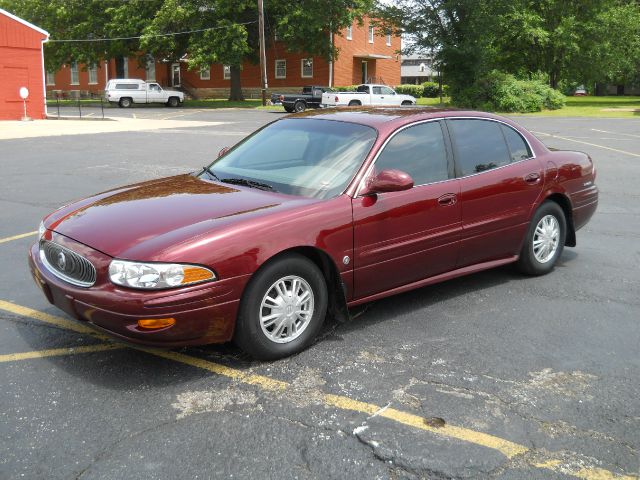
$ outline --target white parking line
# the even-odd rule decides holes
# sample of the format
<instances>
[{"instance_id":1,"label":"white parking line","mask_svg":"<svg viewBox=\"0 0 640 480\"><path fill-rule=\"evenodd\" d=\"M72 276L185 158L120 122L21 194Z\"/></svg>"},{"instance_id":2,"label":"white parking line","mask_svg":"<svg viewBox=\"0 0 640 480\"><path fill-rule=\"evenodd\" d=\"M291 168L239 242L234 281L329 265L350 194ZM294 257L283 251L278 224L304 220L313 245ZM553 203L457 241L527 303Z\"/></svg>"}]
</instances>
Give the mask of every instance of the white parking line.
<instances>
[{"instance_id":1,"label":"white parking line","mask_svg":"<svg viewBox=\"0 0 640 480\"><path fill-rule=\"evenodd\" d=\"M640 158L640 154L617 149L610 147L596 144L579 140L575 140L575 139L552 134L541 132L534 131L533 133L537 135L541 135L573 142L587 145L608 150Z\"/></svg>"}]
</instances>

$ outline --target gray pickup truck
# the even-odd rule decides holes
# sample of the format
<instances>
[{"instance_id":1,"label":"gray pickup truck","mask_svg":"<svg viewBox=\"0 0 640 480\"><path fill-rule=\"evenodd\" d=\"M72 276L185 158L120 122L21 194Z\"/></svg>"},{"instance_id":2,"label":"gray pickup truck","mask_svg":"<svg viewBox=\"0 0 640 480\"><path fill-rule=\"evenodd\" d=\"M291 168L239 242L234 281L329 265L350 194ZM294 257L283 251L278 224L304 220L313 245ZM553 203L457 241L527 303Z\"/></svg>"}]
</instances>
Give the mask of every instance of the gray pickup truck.
<instances>
[{"instance_id":1,"label":"gray pickup truck","mask_svg":"<svg viewBox=\"0 0 640 480\"><path fill-rule=\"evenodd\" d=\"M323 86L304 86L302 92L293 94L289 93L284 94L276 93L272 94L271 99L272 104L276 104L281 103L287 112L302 112L309 108L319 108L322 98L323 93L334 91L331 88Z\"/></svg>"}]
</instances>

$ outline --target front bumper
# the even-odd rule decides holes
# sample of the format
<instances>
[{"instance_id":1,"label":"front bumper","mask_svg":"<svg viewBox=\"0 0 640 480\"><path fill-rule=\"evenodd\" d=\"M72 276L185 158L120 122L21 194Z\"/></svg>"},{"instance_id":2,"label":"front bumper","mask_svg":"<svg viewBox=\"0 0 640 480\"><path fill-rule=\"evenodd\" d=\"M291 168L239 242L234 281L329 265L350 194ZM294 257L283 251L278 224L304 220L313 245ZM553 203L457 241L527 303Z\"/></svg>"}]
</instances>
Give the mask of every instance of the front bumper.
<instances>
[{"instance_id":1,"label":"front bumper","mask_svg":"<svg viewBox=\"0 0 640 480\"><path fill-rule=\"evenodd\" d=\"M121 339L140 344L168 348L191 345L226 342L232 339L240 297L249 275L182 288L158 291L142 291L123 288L113 285L108 279L106 270L111 258L84 245L54 233L54 241L88 258L97 267L97 280L95 286L87 288L76 287L55 276L41 261L38 243L32 246L29 253L29 266L36 285L42 290L49 302L81 322L85 322L101 331ZM174 325L162 329L152 330L140 329L137 324L138 320L173 317L176 321Z\"/></svg>"}]
</instances>

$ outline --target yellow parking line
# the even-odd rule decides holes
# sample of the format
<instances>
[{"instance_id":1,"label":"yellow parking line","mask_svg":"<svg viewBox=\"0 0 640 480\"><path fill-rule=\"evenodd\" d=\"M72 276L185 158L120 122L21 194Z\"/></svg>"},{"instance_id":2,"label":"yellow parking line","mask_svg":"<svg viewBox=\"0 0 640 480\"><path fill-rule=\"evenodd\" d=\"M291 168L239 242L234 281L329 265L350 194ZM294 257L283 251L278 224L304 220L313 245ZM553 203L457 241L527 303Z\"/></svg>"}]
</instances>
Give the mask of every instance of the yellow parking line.
<instances>
[{"instance_id":1,"label":"yellow parking line","mask_svg":"<svg viewBox=\"0 0 640 480\"><path fill-rule=\"evenodd\" d=\"M0 244L23 238L29 237L37 234L38 232L36 231L32 231L34 232L30 232L17 235L0 239Z\"/></svg>"},{"instance_id":2,"label":"yellow parking line","mask_svg":"<svg viewBox=\"0 0 640 480\"><path fill-rule=\"evenodd\" d=\"M75 347L51 349L18 353L0 355L0 363L39 358L70 355L99 352L124 348L124 345L111 343L107 344L103 344Z\"/></svg>"},{"instance_id":3,"label":"yellow parking line","mask_svg":"<svg viewBox=\"0 0 640 480\"><path fill-rule=\"evenodd\" d=\"M441 427L431 426L426 418L391 408L383 408L377 405L352 399L344 396L329 394L324 394L323 398L325 406L331 406L344 410L379 416L413 428L431 432L436 435L459 440L497 451L510 458L525 454L531 451L528 447L496 436L458 426L448 424ZM199 358L172 351L166 351L132 346L130 347L163 358L206 370L219 375L224 376L245 384L255 385L270 391L286 391L292 384L264 376L249 373ZM538 463L528 463L533 467L570 475L586 480L635 480L637 476L620 475L604 469L593 467L585 467L579 462L556 460L552 452L546 461ZM0 309L37 319L63 328L74 327L70 329L77 332L88 327L26 307L0 300ZM94 331L89 329L91 333L95 335Z\"/></svg>"},{"instance_id":4,"label":"yellow parking line","mask_svg":"<svg viewBox=\"0 0 640 480\"><path fill-rule=\"evenodd\" d=\"M541 135L573 142L587 145L620 153L636 157L640 157L640 154L626 151L617 149L610 147L605 146L574 139L566 137L556 135L543 132L531 132L537 135Z\"/></svg>"}]
</instances>

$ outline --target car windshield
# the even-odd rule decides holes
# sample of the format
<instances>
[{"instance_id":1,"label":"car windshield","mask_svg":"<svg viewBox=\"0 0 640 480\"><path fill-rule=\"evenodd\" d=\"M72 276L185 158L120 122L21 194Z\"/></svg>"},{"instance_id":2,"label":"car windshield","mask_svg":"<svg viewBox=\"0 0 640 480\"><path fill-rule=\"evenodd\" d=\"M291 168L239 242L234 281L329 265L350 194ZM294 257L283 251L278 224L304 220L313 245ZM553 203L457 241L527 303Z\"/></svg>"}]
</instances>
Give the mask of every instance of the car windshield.
<instances>
[{"instance_id":1,"label":"car windshield","mask_svg":"<svg viewBox=\"0 0 640 480\"><path fill-rule=\"evenodd\" d=\"M377 136L376 130L370 127L346 122L301 118L276 121L248 137L210 165L209 170L221 182L271 190L287 194L316 198L330 198L342 193L370 150ZM207 172L200 174L206 176Z\"/></svg>"}]
</instances>

